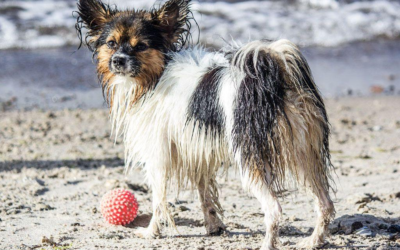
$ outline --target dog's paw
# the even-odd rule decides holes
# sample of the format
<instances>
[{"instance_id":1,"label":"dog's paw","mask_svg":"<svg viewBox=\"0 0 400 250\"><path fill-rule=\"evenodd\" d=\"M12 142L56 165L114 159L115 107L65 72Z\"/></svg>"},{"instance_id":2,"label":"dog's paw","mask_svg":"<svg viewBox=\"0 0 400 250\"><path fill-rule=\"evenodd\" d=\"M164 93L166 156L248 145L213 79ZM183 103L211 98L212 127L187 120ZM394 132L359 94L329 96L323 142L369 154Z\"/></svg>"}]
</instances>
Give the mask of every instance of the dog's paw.
<instances>
[{"instance_id":1,"label":"dog's paw","mask_svg":"<svg viewBox=\"0 0 400 250\"><path fill-rule=\"evenodd\" d=\"M146 239L152 239L156 238L160 236L159 232L151 229L152 228L139 228L134 231L134 234L138 237Z\"/></svg>"},{"instance_id":2,"label":"dog's paw","mask_svg":"<svg viewBox=\"0 0 400 250\"><path fill-rule=\"evenodd\" d=\"M278 250L278 248L276 248L276 247L272 245L267 243L263 243L263 244L260 250Z\"/></svg>"},{"instance_id":3,"label":"dog's paw","mask_svg":"<svg viewBox=\"0 0 400 250\"><path fill-rule=\"evenodd\" d=\"M223 234L226 230L226 226L224 225L220 225L220 226L213 228L209 230L208 235L213 236L219 236Z\"/></svg>"},{"instance_id":4,"label":"dog's paw","mask_svg":"<svg viewBox=\"0 0 400 250\"><path fill-rule=\"evenodd\" d=\"M314 249L322 246L323 244L324 246L324 241L319 238L320 237L310 236L300 241L297 245L298 248L301 249Z\"/></svg>"}]
</instances>

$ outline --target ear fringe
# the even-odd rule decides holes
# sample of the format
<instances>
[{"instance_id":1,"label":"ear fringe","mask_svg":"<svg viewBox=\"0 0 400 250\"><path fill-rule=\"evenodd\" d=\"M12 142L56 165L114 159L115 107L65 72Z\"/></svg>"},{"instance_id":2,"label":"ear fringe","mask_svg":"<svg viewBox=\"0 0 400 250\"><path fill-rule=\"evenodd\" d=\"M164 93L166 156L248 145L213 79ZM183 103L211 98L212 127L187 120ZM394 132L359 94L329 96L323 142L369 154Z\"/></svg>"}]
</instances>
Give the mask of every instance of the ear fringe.
<instances>
[{"instance_id":1,"label":"ear fringe","mask_svg":"<svg viewBox=\"0 0 400 250\"><path fill-rule=\"evenodd\" d=\"M110 5L102 3L100 0L81 0L77 3L78 11L73 11L73 16L76 17L77 23L76 21L75 27L80 43L78 49L81 48L82 44L85 43L89 49L89 50L93 52L93 58L95 55L95 51L94 40L90 39L92 37L98 36L100 31L104 27L102 26L107 20L107 18L113 16L118 10L114 7L110 7ZM83 37L82 33L82 28L85 28L89 31Z\"/></svg>"},{"instance_id":2,"label":"ear fringe","mask_svg":"<svg viewBox=\"0 0 400 250\"><path fill-rule=\"evenodd\" d=\"M191 0L171 0L162 5L161 9L157 8L153 8L151 11L152 15L157 18L160 18L160 15L165 14L170 7L171 9L174 5L179 7L179 11L176 23L173 28L173 34L176 39L171 46L172 46L171 50L175 51L179 51L191 44L193 40L192 39L191 29L192 27L192 21L199 27L197 22L194 18L192 11L190 9L191 4Z\"/></svg>"}]
</instances>

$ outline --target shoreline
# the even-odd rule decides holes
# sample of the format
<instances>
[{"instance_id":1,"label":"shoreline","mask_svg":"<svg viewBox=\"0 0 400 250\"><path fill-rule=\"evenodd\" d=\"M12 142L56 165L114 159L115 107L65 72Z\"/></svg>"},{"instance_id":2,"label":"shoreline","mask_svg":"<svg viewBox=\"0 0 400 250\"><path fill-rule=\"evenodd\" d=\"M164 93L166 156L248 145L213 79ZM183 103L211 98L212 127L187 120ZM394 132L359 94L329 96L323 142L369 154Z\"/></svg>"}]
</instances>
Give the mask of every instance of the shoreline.
<instances>
[{"instance_id":1,"label":"shoreline","mask_svg":"<svg viewBox=\"0 0 400 250\"><path fill-rule=\"evenodd\" d=\"M0 106L3 110L10 109L38 109L58 110L66 108L73 109L80 108L85 109L106 107L95 72L95 66L91 60L91 54L85 47L73 53L76 48L70 47L52 49L30 50L0 51L0 55L3 59L0 63L0 67L4 70L0 71ZM317 85L325 98L329 98L349 96L370 96L375 94L400 96L400 76L397 69L400 61L400 43L396 40L382 40L378 41L353 43L331 48L321 47L307 47L301 49L309 63Z\"/></svg>"}]
</instances>

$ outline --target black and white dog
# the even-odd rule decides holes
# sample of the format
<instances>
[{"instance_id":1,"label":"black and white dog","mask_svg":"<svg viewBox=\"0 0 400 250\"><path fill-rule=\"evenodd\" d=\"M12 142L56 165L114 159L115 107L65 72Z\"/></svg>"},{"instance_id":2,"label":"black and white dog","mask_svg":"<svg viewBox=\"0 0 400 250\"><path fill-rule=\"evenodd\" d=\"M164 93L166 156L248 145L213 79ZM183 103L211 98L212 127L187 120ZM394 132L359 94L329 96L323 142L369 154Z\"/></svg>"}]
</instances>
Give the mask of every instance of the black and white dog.
<instances>
[{"instance_id":1,"label":"black and white dog","mask_svg":"<svg viewBox=\"0 0 400 250\"><path fill-rule=\"evenodd\" d=\"M137 235L144 237L154 237L160 234L162 220L174 226L174 221L167 209L166 194L168 185L178 189L189 186L197 188L207 231L211 235L220 234L226 228L220 219L222 211L218 198L216 172L223 165L233 165L239 168L243 187L258 199L265 215L266 236L261 249L272 249L276 247L281 208L276 195L293 183L305 188L315 198L318 215L317 223L313 234L302 242L301 247L314 247L323 243L328 225L334 214L334 207L329 195L330 183L329 124L323 101L316 87L307 63L297 47L287 40L269 41L254 41L241 46L234 46L219 52L210 52L200 47L191 47L186 44L190 31L190 0L170 0L158 9L120 11L97 0L79 0L77 30L80 35L82 26L88 29L85 41L97 60L97 71L102 83L104 94L110 106L110 114L114 131L123 137L126 149L126 168L143 163L147 179L152 189L153 201L153 216L148 228L138 230Z\"/></svg>"}]
</instances>

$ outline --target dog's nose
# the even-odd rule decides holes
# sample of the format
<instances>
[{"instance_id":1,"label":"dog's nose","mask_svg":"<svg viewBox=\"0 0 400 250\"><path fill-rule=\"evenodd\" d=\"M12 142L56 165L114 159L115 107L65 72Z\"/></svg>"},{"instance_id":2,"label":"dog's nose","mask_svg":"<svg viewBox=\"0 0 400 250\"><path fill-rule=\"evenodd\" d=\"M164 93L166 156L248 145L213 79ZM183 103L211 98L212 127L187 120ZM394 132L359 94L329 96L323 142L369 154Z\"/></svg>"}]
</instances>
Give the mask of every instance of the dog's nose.
<instances>
[{"instance_id":1,"label":"dog's nose","mask_svg":"<svg viewBox=\"0 0 400 250\"><path fill-rule=\"evenodd\" d=\"M112 63L113 63L115 67L124 67L126 64L126 59L125 57L115 56L114 58L113 56Z\"/></svg>"}]
</instances>

